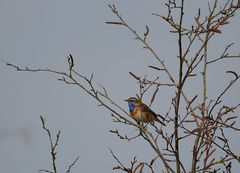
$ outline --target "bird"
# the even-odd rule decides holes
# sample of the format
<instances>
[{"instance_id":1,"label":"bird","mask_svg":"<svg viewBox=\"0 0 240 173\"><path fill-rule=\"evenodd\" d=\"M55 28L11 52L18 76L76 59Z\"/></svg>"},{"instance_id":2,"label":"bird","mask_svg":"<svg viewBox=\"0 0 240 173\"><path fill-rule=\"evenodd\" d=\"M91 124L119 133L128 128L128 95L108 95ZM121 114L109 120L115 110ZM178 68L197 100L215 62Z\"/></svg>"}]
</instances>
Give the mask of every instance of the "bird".
<instances>
[{"instance_id":1,"label":"bird","mask_svg":"<svg viewBox=\"0 0 240 173\"><path fill-rule=\"evenodd\" d=\"M128 103L129 111L132 118L138 123L142 122L143 123L151 123L155 121L159 122L160 123L165 126L165 124L159 119L157 114L154 112L146 105L140 100L134 97L131 97L123 101L129 102Z\"/></svg>"}]
</instances>

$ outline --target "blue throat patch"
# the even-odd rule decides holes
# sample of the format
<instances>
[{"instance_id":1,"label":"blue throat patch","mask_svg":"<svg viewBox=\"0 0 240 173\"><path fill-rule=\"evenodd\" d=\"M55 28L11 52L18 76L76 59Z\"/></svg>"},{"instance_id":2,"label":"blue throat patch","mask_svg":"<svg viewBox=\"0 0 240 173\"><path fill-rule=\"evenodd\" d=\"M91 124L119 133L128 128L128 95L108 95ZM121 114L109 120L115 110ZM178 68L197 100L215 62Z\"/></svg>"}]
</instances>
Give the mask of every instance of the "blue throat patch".
<instances>
[{"instance_id":1,"label":"blue throat patch","mask_svg":"<svg viewBox=\"0 0 240 173\"><path fill-rule=\"evenodd\" d=\"M129 110L130 112L134 111L135 107L135 104L131 102L128 102Z\"/></svg>"}]
</instances>

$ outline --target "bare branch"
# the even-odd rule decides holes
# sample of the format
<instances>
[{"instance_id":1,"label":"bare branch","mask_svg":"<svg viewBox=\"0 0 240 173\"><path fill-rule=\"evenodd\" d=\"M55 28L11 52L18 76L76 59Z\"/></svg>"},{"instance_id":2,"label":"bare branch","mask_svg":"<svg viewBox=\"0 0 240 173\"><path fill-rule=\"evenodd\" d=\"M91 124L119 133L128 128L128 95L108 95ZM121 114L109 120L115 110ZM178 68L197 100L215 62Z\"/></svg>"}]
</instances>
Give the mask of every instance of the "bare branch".
<instances>
[{"instance_id":1,"label":"bare branch","mask_svg":"<svg viewBox=\"0 0 240 173\"><path fill-rule=\"evenodd\" d=\"M66 172L66 173L70 173L72 167L75 165L79 158L79 155L69 166Z\"/></svg>"}]
</instances>

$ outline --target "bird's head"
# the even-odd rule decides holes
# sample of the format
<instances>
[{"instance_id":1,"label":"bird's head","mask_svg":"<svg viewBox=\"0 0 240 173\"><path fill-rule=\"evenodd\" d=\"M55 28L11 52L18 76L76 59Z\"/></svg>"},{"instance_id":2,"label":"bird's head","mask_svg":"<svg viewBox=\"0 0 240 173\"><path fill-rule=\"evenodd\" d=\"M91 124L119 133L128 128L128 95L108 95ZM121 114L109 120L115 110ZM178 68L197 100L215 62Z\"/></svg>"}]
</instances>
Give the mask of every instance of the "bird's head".
<instances>
[{"instance_id":1,"label":"bird's head","mask_svg":"<svg viewBox=\"0 0 240 173\"><path fill-rule=\"evenodd\" d=\"M125 100L127 103L128 101L129 111L132 112L135 108L135 107L141 104L141 101L138 99L134 97L130 97L130 98Z\"/></svg>"}]
</instances>

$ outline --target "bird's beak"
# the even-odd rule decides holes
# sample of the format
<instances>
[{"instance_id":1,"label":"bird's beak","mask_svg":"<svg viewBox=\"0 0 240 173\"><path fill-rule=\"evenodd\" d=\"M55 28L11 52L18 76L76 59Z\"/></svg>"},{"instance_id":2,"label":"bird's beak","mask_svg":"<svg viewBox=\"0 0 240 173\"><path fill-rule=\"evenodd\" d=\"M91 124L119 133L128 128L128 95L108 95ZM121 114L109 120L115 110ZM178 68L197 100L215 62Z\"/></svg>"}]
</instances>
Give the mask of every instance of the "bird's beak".
<instances>
[{"instance_id":1,"label":"bird's beak","mask_svg":"<svg viewBox=\"0 0 240 173\"><path fill-rule=\"evenodd\" d=\"M123 100L127 102L128 102L128 99Z\"/></svg>"}]
</instances>

